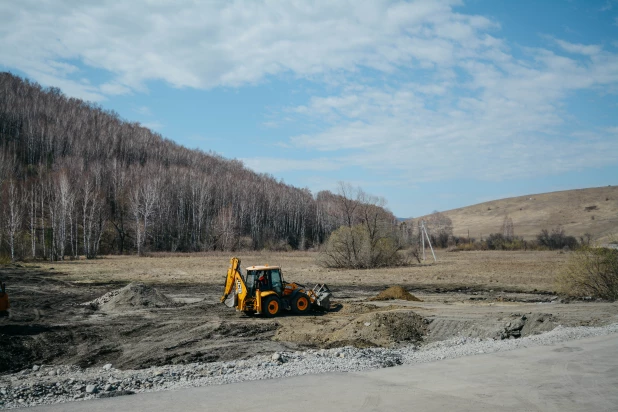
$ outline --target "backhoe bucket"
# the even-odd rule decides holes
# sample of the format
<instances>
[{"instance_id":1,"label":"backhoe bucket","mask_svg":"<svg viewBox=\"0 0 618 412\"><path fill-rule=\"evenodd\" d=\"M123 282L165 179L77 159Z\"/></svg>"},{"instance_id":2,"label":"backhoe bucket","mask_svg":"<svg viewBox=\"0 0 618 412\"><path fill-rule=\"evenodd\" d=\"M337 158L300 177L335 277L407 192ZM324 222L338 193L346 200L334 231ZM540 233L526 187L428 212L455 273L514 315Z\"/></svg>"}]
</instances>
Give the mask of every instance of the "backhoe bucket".
<instances>
[{"instance_id":1,"label":"backhoe bucket","mask_svg":"<svg viewBox=\"0 0 618 412\"><path fill-rule=\"evenodd\" d=\"M232 293L230 293L223 303L228 307L233 308L237 306L238 302L238 298L236 293L234 292Z\"/></svg>"},{"instance_id":2,"label":"backhoe bucket","mask_svg":"<svg viewBox=\"0 0 618 412\"><path fill-rule=\"evenodd\" d=\"M315 297L314 305L324 310L330 310L331 304L330 299L332 294L328 287L324 284L317 284L312 290Z\"/></svg>"}]
</instances>

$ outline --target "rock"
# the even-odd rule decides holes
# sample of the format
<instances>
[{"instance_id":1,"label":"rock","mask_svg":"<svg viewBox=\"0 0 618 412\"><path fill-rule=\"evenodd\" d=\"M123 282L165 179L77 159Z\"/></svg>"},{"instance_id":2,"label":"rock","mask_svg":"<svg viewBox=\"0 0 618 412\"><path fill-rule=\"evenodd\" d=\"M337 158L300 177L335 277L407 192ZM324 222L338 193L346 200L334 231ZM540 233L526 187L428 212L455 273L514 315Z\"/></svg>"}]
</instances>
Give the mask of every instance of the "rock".
<instances>
[{"instance_id":1,"label":"rock","mask_svg":"<svg viewBox=\"0 0 618 412\"><path fill-rule=\"evenodd\" d=\"M365 321L364 326L369 326L372 324L370 322L366 322Z\"/></svg>"},{"instance_id":2,"label":"rock","mask_svg":"<svg viewBox=\"0 0 618 412\"><path fill-rule=\"evenodd\" d=\"M277 353L273 353L271 359L276 362L280 362L282 361L282 357L281 354Z\"/></svg>"},{"instance_id":3,"label":"rock","mask_svg":"<svg viewBox=\"0 0 618 412\"><path fill-rule=\"evenodd\" d=\"M102 367L102 369L107 371L111 369L112 368L112 364L110 363L106 364Z\"/></svg>"},{"instance_id":4,"label":"rock","mask_svg":"<svg viewBox=\"0 0 618 412\"><path fill-rule=\"evenodd\" d=\"M32 370L35 372L39 370L40 368L40 366L38 365L33 365Z\"/></svg>"},{"instance_id":5,"label":"rock","mask_svg":"<svg viewBox=\"0 0 618 412\"><path fill-rule=\"evenodd\" d=\"M86 385L86 393L91 394L96 393L98 391L98 387L95 385L90 384L92 385Z\"/></svg>"},{"instance_id":6,"label":"rock","mask_svg":"<svg viewBox=\"0 0 618 412\"><path fill-rule=\"evenodd\" d=\"M111 390L112 389L112 385L108 383L108 384L105 385L104 390L105 392L106 390L106 392Z\"/></svg>"},{"instance_id":7,"label":"rock","mask_svg":"<svg viewBox=\"0 0 618 412\"><path fill-rule=\"evenodd\" d=\"M57 374L58 373L54 370L52 370L48 372L48 375L51 376L56 376Z\"/></svg>"},{"instance_id":8,"label":"rock","mask_svg":"<svg viewBox=\"0 0 618 412\"><path fill-rule=\"evenodd\" d=\"M164 371L161 369L157 369L159 370L155 370L153 374L155 376L160 376L164 375Z\"/></svg>"}]
</instances>

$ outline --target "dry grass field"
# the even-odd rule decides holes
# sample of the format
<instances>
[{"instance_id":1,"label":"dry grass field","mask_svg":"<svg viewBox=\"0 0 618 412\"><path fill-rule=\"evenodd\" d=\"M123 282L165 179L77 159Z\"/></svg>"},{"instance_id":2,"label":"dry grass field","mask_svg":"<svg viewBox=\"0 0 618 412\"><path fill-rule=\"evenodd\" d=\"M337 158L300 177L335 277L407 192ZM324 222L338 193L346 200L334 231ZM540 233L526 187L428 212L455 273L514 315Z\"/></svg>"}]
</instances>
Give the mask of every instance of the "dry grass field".
<instances>
[{"instance_id":1,"label":"dry grass field","mask_svg":"<svg viewBox=\"0 0 618 412\"><path fill-rule=\"evenodd\" d=\"M566 234L578 237L588 233L592 234L594 239L601 242L607 241L611 236L618 235L618 186L606 186L608 187L593 188L555 192L522 196L491 201L443 212L453 221L454 234L458 236L467 236L469 231L471 237L479 239L481 235L485 237L492 233L500 232L504 217L508 215L514 222L515 235L522 236L526 239L534 239L542 229L551 229L559 225L563 227Z\"/></svg>"},{"instance_id":2,"label":"dry grass field","mask_svg":"<svg viewBox=\"0 0 618 412\"><path fill-rule=\"evenodd\" d=\"M280 265L287 280L306 284L323 283L334 286L385 287L392 285L402 285L412 289L441 288L445 289L470 288L504 290L528 292L537 291L550 292L554 290L554 276L567 260L568 254L552 251L491 251L455 252L437 251L438 263L428 259L425 264L412 266L363 270L340 270L322 268L317 263L317 253L303 252L276 253L270 252L237 252L242 267L260 264ZM27 265L58 273L57 279L79 283L125 283L137 281L153 284L196 284L223 285L231 253L210 253L206 254L157 254L152 257L120 256L109 256L100 259L58 262L46 262Z\"/></svg>"}]
</instances>

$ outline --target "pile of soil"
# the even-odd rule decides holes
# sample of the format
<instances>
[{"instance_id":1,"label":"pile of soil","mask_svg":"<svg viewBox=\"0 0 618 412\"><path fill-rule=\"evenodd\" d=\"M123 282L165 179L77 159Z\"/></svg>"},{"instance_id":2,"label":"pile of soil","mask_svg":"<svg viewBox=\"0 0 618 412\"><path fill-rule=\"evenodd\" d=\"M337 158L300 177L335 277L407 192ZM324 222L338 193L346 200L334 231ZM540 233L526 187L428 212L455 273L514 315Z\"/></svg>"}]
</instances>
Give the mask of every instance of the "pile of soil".
<instances>
[{"instance_id":1,"label":"pile of soil","mask_svg":"<svg viewBox=\"0 0 618 412\"><path fill-rule=\"evenodd\" d=\"M358 347L390 347L400 343L418 342L422 340L427 330L426 324L423 318L417 314L411 311L390 311L388 312L376 312L370 313L360 316L342 328L331 333L328 337L326 347L336 347L343 346L342 344Z\"/></svg>"},{"instance_id":2,"label":"pile of soil","mask_svg":"<svg viewBox=\"0 0 618 412\"><path fill-rule=\"evenodd\" d=\"M346 303L341 304L341 309L337 313L341 315L359 315L372 312L378 310L379 310L378 306L372 304L354 303Z\"/></svg>"},{"instance_id":3,"label":"pile of soil","mask_svg":"<svg viewBox=\"0 0 618 412\"><path fill-rule=\"evenodd\" d=\"M400 286L393 286L381 292L375 297L368 300L373 301L377 301L392 300L397 299L411 301L423 301L411 294L402 287Z\"/></svg>"},{"instance_id":4,"label":"pile of soil","mask_svg":"<svg viewBox=\"0 0 618 412\"><path fill-rule=\"evenodd\" d=\"M153 287L140 283L132 283L118 290L118 293L114 293L112 298L100 305L101 309L109 311L116 311L131 308L159 308L176 306L174 301Z\"/></svg>"},{"instance_id":5,"label":"pile of soil","mask_svg":"<svg viewBox=\"0 0 618 412\"><path fill-rule=\"evenodd\" d=\"M80 304L83 306L91 306L97 308L103 305L108 302L114 297L118 295L122 289L118 289L111 291L97 298L87 302L83 303Z\"/></svg>"}]
</instances>

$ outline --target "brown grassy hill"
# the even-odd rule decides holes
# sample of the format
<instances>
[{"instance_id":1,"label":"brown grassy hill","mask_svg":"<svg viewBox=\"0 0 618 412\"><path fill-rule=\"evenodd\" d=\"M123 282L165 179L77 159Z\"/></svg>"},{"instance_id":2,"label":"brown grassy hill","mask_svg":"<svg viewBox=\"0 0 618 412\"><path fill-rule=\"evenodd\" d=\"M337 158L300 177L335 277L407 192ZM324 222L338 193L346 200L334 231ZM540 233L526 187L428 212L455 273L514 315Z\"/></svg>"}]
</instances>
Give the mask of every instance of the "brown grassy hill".
<instances>
[{"instance_id":1,"label":"brown grassy hill","mask_svg":"<svg viewBox=\"0 0 618 412\"><path fill-rule=\"evenodd\" d=\"M463 236L469 235L477 239L481 236L485 237L491 233L500 232L505 216L509 216L513 220L515 235L531 240L543 229L551 229L559 225L563 227L566 234L578 237L590 232L596 241L605 241L611 236L618 237L618 185L605 187L571 190L522 196L491 201L443 212L453 221L454 235Z\"/></svg>"}]
</instances>

